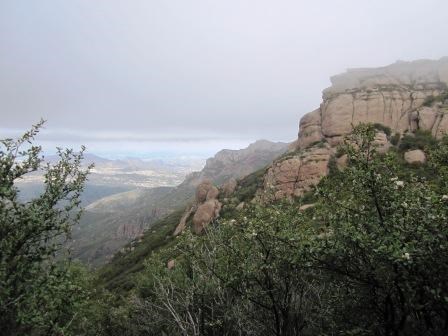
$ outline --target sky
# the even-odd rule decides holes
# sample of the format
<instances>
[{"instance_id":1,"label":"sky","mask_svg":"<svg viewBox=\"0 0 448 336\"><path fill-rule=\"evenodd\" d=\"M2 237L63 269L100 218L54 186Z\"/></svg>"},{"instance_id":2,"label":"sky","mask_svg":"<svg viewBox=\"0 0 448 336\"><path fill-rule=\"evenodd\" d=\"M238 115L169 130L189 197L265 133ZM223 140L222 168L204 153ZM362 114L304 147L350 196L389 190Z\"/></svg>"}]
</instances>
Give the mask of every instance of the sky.
<instances>
[{"instance_id":1,"label":"sky","mask_svg":"<svg viewBox=\"0 0 448 336\"><path fill-rule=\"evenodd\" d=\"M0 138L14 136L42 118L48 121L38 140L48 150L57 146L79 147L83 143L90 152L106 156L209 156L223 148L241 148L256 140L291 141L296 138L300 116L320 106L322 90L330 85L329 77L354 67L374 67L387 65L398 60L437 59L448 55L448 0L436 0L195 0L0 0Z\"/></svg>"}]
</instances>

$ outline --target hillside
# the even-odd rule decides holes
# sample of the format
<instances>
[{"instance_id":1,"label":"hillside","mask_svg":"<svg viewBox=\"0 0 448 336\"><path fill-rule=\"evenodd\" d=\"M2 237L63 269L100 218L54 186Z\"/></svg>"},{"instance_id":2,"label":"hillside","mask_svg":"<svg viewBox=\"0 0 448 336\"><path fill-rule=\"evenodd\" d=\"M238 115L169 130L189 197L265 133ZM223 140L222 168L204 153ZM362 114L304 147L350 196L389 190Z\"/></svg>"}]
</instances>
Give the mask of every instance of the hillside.
<instances>
[{"instance_id":1,"label":"hillside","mask_svg":"<svg viewBox=\"0 0 448 336\"><path fill-rule=\"evenodd\" d=\"M312 199L312 191L322 178L330 173L331 166L343 167L347 165L347 156L339 154L338 147L356 124L365 123L373 123L376 129L375 142L380 152L399 151L403 162L404 171L410 169L425 175L431 174L418 166L427 160L422 150L432 143L432 137L438 138L448 130L445 115L448 111L447 87L448 83L448 57L437 61L399 62L386 67L375 69L356 69L332 78L333 86L323 91L323 103L318 109L302 117L297 141L291 146L290 150L267 167L259 170L239 180L229 195L223 187L213 201L218 206L212 208L215 215L211 215L201 223L199 232L216 218L231 219L250 203L263 203L285 199L294 199L304 203ZM166 232L172 232L182 223L182 230L189 226L193 226L196 213L201 206L212 201L197 201L192 208L188 207L184 212L177 212L167 220L154 225L155 230L146 232L141 243L128 247L126 251L115 256L111 263L101 270L101 281L110 288L119 289L133 287L133 277L126 270L128 262L134 266L134 271L142 269L142 261L161 246L172 242L173 236ZM190 176L190 181L207 180L216 165L215 160L209 160L202 173ZM233 157L224 151L219 157ZM159 238L150 241L151 235Z\"/></svg>"},{"instance_id":2,"label":"hillside","mask_svg":"<svg viewBox=\"0 0 448 336\"><path fill-rule=\"evenodd\" d=\"M181 184L176 187L164 187L148 189L139 189L112 195L98 200L86 207L85 212L78 227L74 228L72 245L73 251L73 256L91 264L97 266L105 263L122 247L129 242L142 236L143 232L151 228L157 220L176 211L185 207L194 197L195 189L202 180L206 179L219 184L231 178L239 178L266 166L285 151L288 145L284 143L275 143L264 140L260 140L241 150L223 150L219 152L212 158L208 159L205 166L201 171L189 174Z\"/></svg>"}]
</instances>

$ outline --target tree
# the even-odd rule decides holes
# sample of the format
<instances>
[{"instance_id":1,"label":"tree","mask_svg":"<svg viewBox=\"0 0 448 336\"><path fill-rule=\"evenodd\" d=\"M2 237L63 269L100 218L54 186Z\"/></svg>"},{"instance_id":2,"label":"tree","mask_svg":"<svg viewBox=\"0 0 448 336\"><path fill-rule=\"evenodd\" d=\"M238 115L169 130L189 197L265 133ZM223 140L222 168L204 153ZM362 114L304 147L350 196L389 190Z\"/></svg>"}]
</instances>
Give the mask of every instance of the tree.
<instances>
[{"instance_id":1,"label":"tree","mask_svg":"<svg viewBox=\"0 0 448 336\"><path fill-rule=\"evenodd\" d=\"M448 331L448 286L445 278L448 273L448 174L448 137L429 149L429 165L417 168L405 164L398 150L382 154L378 152L375 142L376 131L374 125L358 125L345 140L340 150L348 156L348 166L340 172L337 168L314 189L313 206L300 209L301 201L247 206L243 212L233 212L236 216L208 226L205 234L198 236L185 231L171 247L158 251L148 261L146 271L141 277L138 315L141 321L146 321L146 330L155 330L154 334L185 335L404 335L446 335ZM168 270L166 262L175 257L175 267ZM421 175L419 169L426 169L430 173Z\"/></svg>"},{"instance_id":2,"label":"tree","mask_svg":"<svg viewBox=\"0 0 448 336\"><path fill-rule=\"evenodd\" d=\"M327 315L324 295L328 292L317 281L319 272L311 269L306 253L309 230L305 226L297 205L288 202L266 207L255 205L248 208L235 219L221 221L214 227L209 227L205 235L199 236L186 232L181 235L175 247L153 255L148 262L146 272L141 276L140 287L143 299L140 304L141 321L146 321L147 329L155 328L155 334L161 330L170 335L276 335L281 336L313 334L321 330ZM174 269L166 268L166 261L176 256Z\"/></svg>"},{"instance_id":3,"label":"tree","mask_svg":"<svg viewBox=\"0 0 448 336\"><path fill-rule=\"evenodd\" d=\"M41 121L17 140L9 139L1 140L0 159L0 323L3 336L29 334L36 335L63 334L73 321L76 314L73 310L81 296L82 290L74 280L73 271L69 262L65 262L63 246L65 239L69 236L71 227L78 222L81 214L80 203L80 196L90 168L81 169L84 146L78 154L69 149L57 149L59 160L53 164L43 162L41 147L31 144L45 122ZM30 173L43 170L43 192L37 197L27 202L19 201L19 190L15 182Z\"/></svg>"},{"instance_id":4,"label":"tree","mask_svg":"<svg viewBox=\"0 0 448 336\"><path fill-rule=\"evenodd\" d=\"M440 192L440 188L424 178L420 178L413 174L402 174L403 166L399 164L398 153L392 151L383 156L377 152L374 141L375 131L371 125L359 125L342 147L349 159L349 165L345 170L326 179L318 186L319 201L313 212L312 222L325 234L315 237L313 245L314 264L331 275L330 281L345 290L338 292L335 303L339 309L334 317L337 326L335 330L345 333L368 335L446 335L448 326L448 290L446 279L448 272L448 228L446 224L448 216L447 196ZM446 170L444 163L447 143L444 139L432 157L441 159L433 164L436 176Z\"/></svg>"}]
</instances>

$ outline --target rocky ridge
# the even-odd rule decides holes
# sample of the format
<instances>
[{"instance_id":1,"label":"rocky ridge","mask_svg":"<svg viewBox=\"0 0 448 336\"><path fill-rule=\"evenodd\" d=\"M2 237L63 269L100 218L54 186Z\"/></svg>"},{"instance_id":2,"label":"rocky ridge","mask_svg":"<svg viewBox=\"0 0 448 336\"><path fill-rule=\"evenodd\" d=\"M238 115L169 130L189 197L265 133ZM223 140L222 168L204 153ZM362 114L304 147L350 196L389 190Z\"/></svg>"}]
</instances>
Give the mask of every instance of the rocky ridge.
<instances>
[{"instance_id":1,"label":"rocky ridge","mask_svg":"<svg viewBox=\"0 0 448 336\"><path fill-rule=\"evenodd\" d=\"M436 61L424 60L409 62L397 62L386 67L353 69L331 78L332 86L323 91L323 100L318 109L304 115L300 120L298 138L289 148L289 152L274 161L268 168L263 178L263 187L256 192L253 202L267 202L284 198L299 197L318 184L322 177L328 174L330 159L335 156L338 146L358 123L370 123L379 125L375 139L379 151L385 152L390 148L392 135L398 138L419 130L429 131L438 138L448 131L448 63L448 57ZM193 228L197 234L217 217L222 206L216 193L212 199L203 200L197 197L192 206L187 209L176 230L175 236L184 230L189 219L193 218ZM222 162L238 162L253 149L249 146L246 150L235 152L224 150L208 161L204 170L190 179L198 186L197 194L204 188L215 188L207 178L208 174L218 176L213 182L217 185L229 176L222 167ZM424 153L413 151L405 155L405 161L420 163L425 162ZM226 198L237 188L236 181L227 181L220 188ZM337 166L342 169L346 164L346 156L335 158ZM247 169L238 175L243 176L256 169ZM265 148L258 148L263 150L273 145L266 144ZM219 170L221 174L216 174L215 170Z\"/></svg>"},{"instance_id":2,"label":"rocky ridge","mask_svg":"<svg viewBox=\"0 0 448 336\"><path fill-rule=\"evenodd\" d=\"M264 180L264 188L258 192L257 196L261 201L302 195L328 173L328 162L336 152L337 147L354 126L360 123L370 123L379 124L391 130L391 134L398 134L398 138L421 129L429 131L438 138L448 131L448 56L437 61L425 60L410 62L397 62L386 67L374 68L351 69L344 73L331 78L332 86L323 91L323 100L319 108L303 116L300 121L297 141L291 146L289 155L276 161L268 170ZM386 150L390 145L390 135L379 129L376 139L380 149Z\"/></svg>"}]
</instances>

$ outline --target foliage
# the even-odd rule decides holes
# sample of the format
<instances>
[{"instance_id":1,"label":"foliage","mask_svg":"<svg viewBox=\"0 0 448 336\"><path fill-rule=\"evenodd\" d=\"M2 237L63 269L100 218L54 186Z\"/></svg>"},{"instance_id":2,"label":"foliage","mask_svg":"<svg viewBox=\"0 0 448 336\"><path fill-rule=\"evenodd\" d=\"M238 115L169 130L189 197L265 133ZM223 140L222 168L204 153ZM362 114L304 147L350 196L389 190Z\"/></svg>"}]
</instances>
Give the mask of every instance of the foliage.
<instances>
[{"instance_id":1,"label":"foliage","mask_svg":"<svg viewBox=\"0 0 448 336\"><path fill-rule=\"evenodd\" d=\"M371 127L361 126L355 130L346 147L351 165L336 178L325 180L320 187L321 202L316 209L315 220L327 232L315 247L315 261L334 274L347 287L344 295L338 298L340 310L336 321L339 328L363 334L406 335L422 334L443 335L446 331L445 326L448 294L443 275L448 271L447 237L448 231L445 224L447 216L446 196L437 193L427 181L411 176L406 182L398 179L399 170L397 154L392 152L384 157L377 154L372 144L374 136Z\"/></svg>"},{"instance_id":2,"label":"foliage","mask_svg":"<svg viewBox=\"0 0 448 336\"><path fill-rule=\"evenodd\" d=\"M384 132L388 138L390 137L391 133L391 129L388 127L380 123L374 123L373 126L376 130Z\"/></svg>"},{"instance_id":3,"label":"foliage","mask_svg":"<svg viewBox=\"0 0 448 336\"><path fill-rule=\"evenodd\" d=\"M397 132L391 137L390 141L392 145L397 146L401 138L401 134L398 132Z\"/></svg>"},{"instance_id":4,"label":"foliage","mask_svg":"<svg viewBox=\"0 0 448 336\"><path fill-rule=\"evenodd\" d=\"M32 141L45 122L41 121L17 140L9 139L1 140L0 159L0 321L3 335L18 335L29 334L36 335L66 333L76 318L77 307L85 300L82 281L76 274L80 274L68 262L62 261L58 262L56 257L64 258L63 244L73 224L77 223L81 214L80 206L80 195L89 170L81 170L80 165L83 155L84 147L79 154L69 150L58 149L59 161L52 165L48 163L44 164L43 159L40 155L42 147L33 145ZM14 183L27 174L40 169L44 170L44 190L39 196L27 202L21 202L18 198L19 192Z\"/></svg>"},{"instance_id":5,"label":"foliage","mask_svg":"<svg viewBox=\"0 0 448 336\"><path fill-rule=\"evenodd\" d=\"M399 147L400 151L414 150L415 149L428 150L434 148L437 142L435 138L432 135L430 131L422 130L418 130L411 134L405 134L401 140Z\"/></svg>"},{"instance_id":6,"label":"foliage","mask_svg":"<svg viewBox=\"0 0 448 336\"><path fill-rule=\"evenodd\" d=\"M140 302L139 321L146 321L145 332L172 335L178 334L193 335L286 335L299 334L303 329L314 330L326 316L315 314L322 299L322 290L307 267L301 266L301 254L290 253L291 245L288 241L307 241L292 237L301 220L298 209L287 204L280 204L273 207L251 207L246 213L236 220L223 222L203 236L196 236L187 232L182 235L177 246L168 255L176 255L175 267L169 271L166 266L166 255L160 254L155 255L147 262L147 269L140 279L141 298Z\"/></svg>"},{"instance_id":7,"label":"foliage","mask_svg":"<svg viewBox=\"0 0 448 336\"><path fill-rule=\"evenodd\" d=\"M121 294L132 289L135 286L134 275L144 269L144 260L149 257L152 253L162 247L166 248L174 242L174 238L172 234L180 219L184 210L178 210L158 221L146 232L141 242L135 245L131 253L120 252L115 255L111 262L99 270L99 285L103 286L109 290L112 290ZM123 249L129 250L130 244Z\"/></svg>"},{"instance_id":8,"label":"foliage","mask_svg":"<svg viewBox=\"0 0 448 336\"><path fill-rule=\"evenodd\" d=\"M199 236L186 232L171 246L151 255L139 279L138 294L134 305L133 318L139 322L138 333L152 335L421 335L443 335L447 333L448 292L445 277L448 272L448 230L446 223L448 215L446 182L438 184L410 173L403 174L400 153L392 151L384 155L379 155L374 144L375 128L371 125L359 125L342 146L349 159L349 165L344 171L336 171L317 186L314 197L315 205L301 212L297 204L285 203L266 205L252 205L235 217L208 228L206 234ZM429 155L431 169L446 181L448 162L448 137L432 148ZM167 260L174 260L174 268L167 269Z\"/></svg>"}]
</instances>

